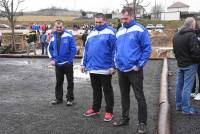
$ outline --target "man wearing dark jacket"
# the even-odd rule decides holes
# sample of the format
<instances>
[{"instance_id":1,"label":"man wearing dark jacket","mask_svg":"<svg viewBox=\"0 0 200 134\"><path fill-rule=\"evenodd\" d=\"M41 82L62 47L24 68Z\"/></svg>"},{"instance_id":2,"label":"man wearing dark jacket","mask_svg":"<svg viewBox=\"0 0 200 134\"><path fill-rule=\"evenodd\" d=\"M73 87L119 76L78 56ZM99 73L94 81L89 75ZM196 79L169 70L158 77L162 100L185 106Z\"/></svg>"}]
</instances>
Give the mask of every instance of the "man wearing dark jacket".
<instances>
[{"instance_id":1,"label":"man wearing dark jacket","mask_svg":"<svg viewBox=\"0 0 200 134\"><path fill-rule=\"evenodd\" d=\"M85 43L87 39L88 33L89 32L88 29L86 29L82 36L83 46L84 47L85 47Z\"/></svg>"},{"instance_id":2,"label":"man wearing dark jacket","mask_svg":"<svg viewBox=\"0 0 200 134\"><path fill-rule=\"evenodd\" d=\"M1 47L2 38L2 34L0 30L0 45Z\"/></svg>"},{"instance_id":3,"label":"man wearing dark jacket","mask_svg":"<svg viewBox=\"0 0 200 134\"><path fill-rule=\"evenodd\" d=\"M177 111L181 111L186 114L196 114L197 110L190 105L190 95L191 91L194 81L197 70L197 64L195 64L195 62L200 54L198 41L195 32L195 28L196 22L194 18L192 17L188 17L185 21L183 26L175 35L173 39L173 47L178 66L177 70L176 89L176 109Z\"/></svg>"},{"instance_id":4,"label":"man wearing dark jacket","mask_svg":"<svg viewBox=\"0 0 200 134\"><path fill-rule=\"evenodd\" d=\"M30 49L33 48L34 54L35 56L36 54L36 48L35 43L37 40L37 38L36 31L33 31L31 27L29 30L29 32L26 36L27 46L27 54L29 57Z\"/></svg>"}]
</instances>

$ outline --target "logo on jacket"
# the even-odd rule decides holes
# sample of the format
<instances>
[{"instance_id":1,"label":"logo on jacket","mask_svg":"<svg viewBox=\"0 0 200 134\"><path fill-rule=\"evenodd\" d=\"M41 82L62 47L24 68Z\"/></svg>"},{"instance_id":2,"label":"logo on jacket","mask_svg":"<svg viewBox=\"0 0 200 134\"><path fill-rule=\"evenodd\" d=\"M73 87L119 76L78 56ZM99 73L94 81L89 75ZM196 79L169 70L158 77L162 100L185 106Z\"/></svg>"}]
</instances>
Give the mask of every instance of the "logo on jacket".
<instances>
[{"instance_id":1,"label":"logo on jacket","mask_svg":"<svg viewBox=\"0 0 200 134\"><path fill-rule=\"evenodd\" d=\"M128 36L129 40L136 40L135 35L131 34Z\"/></svg>"},{"instance_id":2,"label":"logo on jacket","mask_svg":"<svg viewBox=\"0 0 200 134\"><path fill-rule=\"evenodd\" d=\"M97 38L99 38L99 40L105 40L106 38L106 36L105 35L101 35Z\"/></svg>"},{"instance_id":3,"label":"logo on jacket","mask_svg":"<svg viewBox=\"0 0 200 134\"><path fill-rule=\"evenodd\" d=\"M63 43L68 43L68 40L67 39L63 39Z\"/></svg>"}]
</instances>

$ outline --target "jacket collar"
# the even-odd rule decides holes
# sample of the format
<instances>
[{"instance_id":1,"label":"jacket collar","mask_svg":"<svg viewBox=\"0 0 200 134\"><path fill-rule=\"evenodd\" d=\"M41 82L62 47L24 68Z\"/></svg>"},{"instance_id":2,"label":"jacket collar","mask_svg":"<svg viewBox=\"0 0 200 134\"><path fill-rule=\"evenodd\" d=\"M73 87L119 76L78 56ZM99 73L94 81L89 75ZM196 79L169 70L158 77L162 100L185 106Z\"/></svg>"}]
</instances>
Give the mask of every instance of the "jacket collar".
<instances>
[{"instance_id":1,"label":"jacket collar","mask_svg":"<svg viewBox=\"0 0 200 134\"><path fill-rule=\"evenodd\" d=\"M136 24L136 21L135 20L131 20L128 24L124 24L123 27L128 28L129 28Z\"/></svg>"}]
</instances>

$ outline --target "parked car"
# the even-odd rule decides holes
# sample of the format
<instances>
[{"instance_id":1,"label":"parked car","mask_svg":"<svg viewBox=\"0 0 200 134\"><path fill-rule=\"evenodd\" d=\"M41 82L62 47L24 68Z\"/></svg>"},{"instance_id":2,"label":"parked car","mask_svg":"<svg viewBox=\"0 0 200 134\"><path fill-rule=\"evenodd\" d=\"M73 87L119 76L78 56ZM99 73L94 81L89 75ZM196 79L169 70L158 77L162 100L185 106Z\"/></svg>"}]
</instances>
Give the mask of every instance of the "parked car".
<instances>
[{"instance_id":1,"label":"parked car","mask_svg":"<svg viewBox=\"0 0 200 134\"><path fill-rule=\"evenodd\" d=\"M156 29L164 29L164 26L161 24L156 24Z\"/></svg>"},{"instance_id":2,"label":"parked car","mask_svg":"<svg viewBox=\"0 0 200 134\"><path fill-rule=\"evenodd\" d=\"M0 29L9 29L11 27L5 24L0 24Z\"/></svg>"},{"instance_id":3,"label":"parked car","mask_svg":"<svg viewBox=\"0 0 200 134\"><path fill-rule=\"evenodd\" d=\"M16 24L15 29L26 29L27 27L23 25L17 25Z\"/></svg>"},{"instance_id":4,"label":"parked car","mask_svg":"<svg viewBox=\"0 0 200 134\"><path fill-rule=\"evenodd\" d=\"M155 26L153 24L149 24L145 27L148 29L155 29Z\"/></svg>"},{"instance_id":5,"label":"parked car","mask_svg":"<svg viewBox=\"0 0 200 134\"><path fill-rule=\"evenodd\" d=\"M155 29L156 32L162 33L163 31L163 29Z\"/></svg>"}]
</instances>

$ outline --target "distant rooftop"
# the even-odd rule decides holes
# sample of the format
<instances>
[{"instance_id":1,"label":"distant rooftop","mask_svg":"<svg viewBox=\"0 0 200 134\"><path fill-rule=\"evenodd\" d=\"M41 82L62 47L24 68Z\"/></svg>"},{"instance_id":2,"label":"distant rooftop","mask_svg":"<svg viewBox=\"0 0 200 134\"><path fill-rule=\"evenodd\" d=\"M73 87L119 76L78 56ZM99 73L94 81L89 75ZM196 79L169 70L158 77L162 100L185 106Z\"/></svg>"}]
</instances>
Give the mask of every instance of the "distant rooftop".
<instances>
[{"instance_id":1,"label":"distant rooftop","mask_svg":"<svg viewBox=\"0 0 200 134\"><path fill-rule=\"evenodd\" d=\"M185 8L189 7L190 7L190 6L181 2L175 2L175 3L168 7L168 9L175 8L184 8L187 7Z\"/></svg>"}]
</instances>

